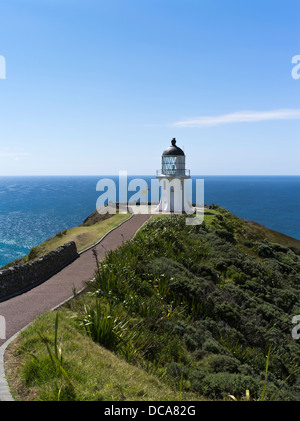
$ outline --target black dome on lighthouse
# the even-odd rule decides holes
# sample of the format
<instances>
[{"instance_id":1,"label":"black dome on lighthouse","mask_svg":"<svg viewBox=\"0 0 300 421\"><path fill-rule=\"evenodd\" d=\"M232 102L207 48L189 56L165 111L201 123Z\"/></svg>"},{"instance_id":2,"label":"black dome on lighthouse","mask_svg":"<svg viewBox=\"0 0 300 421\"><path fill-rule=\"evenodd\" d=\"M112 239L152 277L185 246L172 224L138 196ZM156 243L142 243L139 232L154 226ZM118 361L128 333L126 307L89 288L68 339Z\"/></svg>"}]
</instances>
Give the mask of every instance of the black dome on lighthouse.
<instances>
[{"instance_id":1,"label":"black dome on lighthouse","mask_svg":"<svg viewBox=\"0 0 300 421\"><path fill-rule=\"evenodd\" d=\"M176 140L174 137L171 142L171 146L164 151L162 155L165 156L185 156L185 155L182 149L177 146L176 145Z\"/></svg>"}]
</instances>

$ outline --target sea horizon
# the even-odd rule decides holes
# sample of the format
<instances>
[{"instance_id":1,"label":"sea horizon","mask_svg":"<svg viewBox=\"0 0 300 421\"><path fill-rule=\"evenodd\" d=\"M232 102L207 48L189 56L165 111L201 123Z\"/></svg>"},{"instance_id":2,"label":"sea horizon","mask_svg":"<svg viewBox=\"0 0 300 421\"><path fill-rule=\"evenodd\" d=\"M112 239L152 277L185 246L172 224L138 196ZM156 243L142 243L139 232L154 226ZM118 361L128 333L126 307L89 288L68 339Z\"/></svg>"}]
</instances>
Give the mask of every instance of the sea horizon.
<instances>
[{"instance_id":1,"label":"sea horizon","mask_svg":"<svg viewBox=\"0 0 300 421\"><path fill-rule=\"evenodd\" d=\"M9 175L0 175L0 178L11 178L15 177L16 178L20 177L24 178L29 177L35 178L40 177L113 177L117 177L120 175L113 173L115 174L98 174L100 175L94 174L43 174L39 175L35 174L29 175L31 174ZM269 174L195 174L190 177L300 177L300 174ZM128 174L129 177L135 177L140 176L147 177L151 177L155 178L155 174Z\"/></svg>"},{"instance_id":2,"label":"sea horizon","mask_svg":"<svg viewBox=\"0 0 300 421\"><path fill-rule=\"evenodd\" d=\"M96 201L102 192L96 191L97 181L101 178L111 178L117 182L118 175L30 175L14 176L5 175L0 177L0 267L28 253L32 247L37 245L61 231L78 225L96 209ZM248 220L254 221L271 229L300 240L300 175L192 175L192 182L200 178L204 179L204 202L208 205L213 203L224 207L239 217ZM156 179L155 175L128 175L128 182L134 178L143 178L149 185L150 179Z\"/></svg>"}]
</instances>

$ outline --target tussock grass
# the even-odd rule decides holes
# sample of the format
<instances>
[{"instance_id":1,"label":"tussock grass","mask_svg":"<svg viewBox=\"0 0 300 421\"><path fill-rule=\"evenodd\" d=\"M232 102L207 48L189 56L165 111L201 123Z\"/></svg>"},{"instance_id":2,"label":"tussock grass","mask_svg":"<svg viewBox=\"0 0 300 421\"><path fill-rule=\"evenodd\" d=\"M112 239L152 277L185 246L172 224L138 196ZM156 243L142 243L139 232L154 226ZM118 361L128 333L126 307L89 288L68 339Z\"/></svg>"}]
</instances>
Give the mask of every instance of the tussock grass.
<instances>
[{"instance_id":1,"label":"tussock grass","mask_svg":"<svg viewBox=\"0 0 300 421\"><path fill-rule=\"evenodd\" d=\"M172 400L195 399L195 395L181 393L173 390L154 376L137 367L130 364L107 349L93 341L88 335L82 334L70 310L65 308L59 310L58 337L65 370L74 387L70 387L52 363L45 345L45 339L50 348L54 349L55 339L55 312L49 312L37 318L9 347L6 353L6 370L9 382L16 400L37 400L48 401L65 400L92 401L103 400L107 401L136 400ZM43 333L44 341L40 337L39 332Z\"/></svg>"}]
</instances>

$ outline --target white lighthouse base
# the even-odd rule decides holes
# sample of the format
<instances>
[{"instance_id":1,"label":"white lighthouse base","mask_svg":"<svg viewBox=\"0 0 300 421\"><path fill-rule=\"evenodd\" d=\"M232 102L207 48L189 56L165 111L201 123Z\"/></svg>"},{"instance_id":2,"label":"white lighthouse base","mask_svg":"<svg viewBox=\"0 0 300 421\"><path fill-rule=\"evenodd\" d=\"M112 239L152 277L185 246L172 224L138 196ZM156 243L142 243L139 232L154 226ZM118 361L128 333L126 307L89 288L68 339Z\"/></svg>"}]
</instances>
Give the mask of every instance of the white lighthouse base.
<instances>
[{"instance_id":1,"label":"white lighthouse base","mask_svg":"<svg viewBox=\"0 0 300 421\"><path fill-rule=\"evenodd\" d=\"M195 212L195 208L193 208L186 198L185 191L185 179L177 178L161 178L161 196L160 200L159 205L155 208L154 213L166 213L187 214L191 214Z\"/></svg>"}]
</instances>

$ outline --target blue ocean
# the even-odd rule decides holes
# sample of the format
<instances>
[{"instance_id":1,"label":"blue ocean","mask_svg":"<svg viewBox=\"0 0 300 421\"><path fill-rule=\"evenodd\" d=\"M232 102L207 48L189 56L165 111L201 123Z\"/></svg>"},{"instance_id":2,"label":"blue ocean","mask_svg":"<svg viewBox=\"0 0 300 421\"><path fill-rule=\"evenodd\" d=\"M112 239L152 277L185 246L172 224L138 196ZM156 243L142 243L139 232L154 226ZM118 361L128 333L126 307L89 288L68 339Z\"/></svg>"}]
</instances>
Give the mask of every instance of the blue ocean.
<instances>
[{"instance_id":1,"label":"blue ocean","mask_svg":"<svg viewBox=\"0 0 300 421\"><path fill-rule=\"evenodd\" d=\"M96 190L97 182L102 178L113 178L116 182L119 177L95 176L45 176L41 177L0 177L0 267L13 260L27 254L32 247L39 244L64 229L79 225L90 214L95 210L97 199L102 193ZM215 203L228 209L239 217L254 221L300 240L300 176L193 176L193 184L197 178L204 179L204 192L205 204ZM128 176L128 182L132 179L138 177L145 179L150 189L150 176Z\"/></svg>"}]
</instances>

